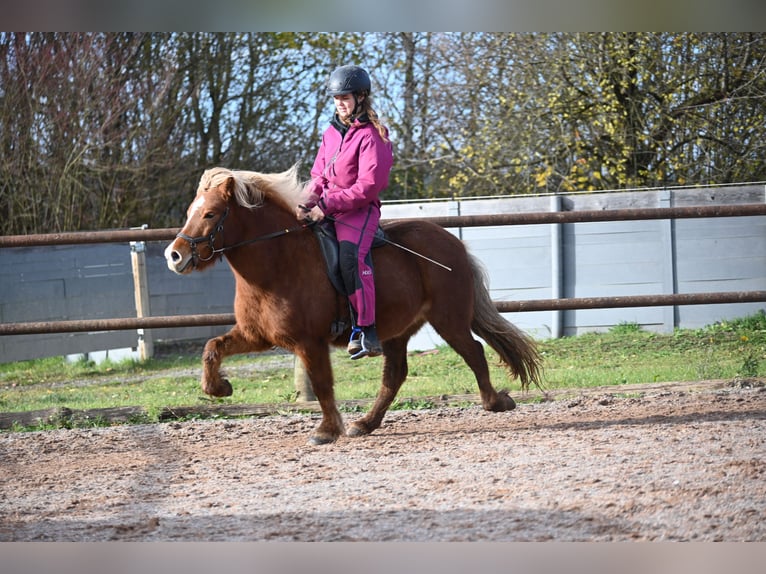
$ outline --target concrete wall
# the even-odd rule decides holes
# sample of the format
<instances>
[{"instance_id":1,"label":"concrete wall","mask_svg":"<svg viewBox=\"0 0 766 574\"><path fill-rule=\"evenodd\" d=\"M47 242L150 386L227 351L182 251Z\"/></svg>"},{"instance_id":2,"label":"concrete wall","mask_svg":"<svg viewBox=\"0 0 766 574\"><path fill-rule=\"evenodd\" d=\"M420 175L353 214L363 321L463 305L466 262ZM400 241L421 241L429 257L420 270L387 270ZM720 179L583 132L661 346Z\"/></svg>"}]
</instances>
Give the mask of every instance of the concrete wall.
<instances>
[{"instance_id":1,"label":"concrete wall","mask_svg":"<svg viewBox=\"0 0 766 574\"><path fill-rule=\"evenodd\" d=\"M451 229L489 269L492 299L506 300L766 290L766 216L752 217L504 226ZM15 322L128 317L136 316L129 244L119 244L90 245L0 249L0 321ZM721 188L640 191L615 193L383 204L383 218L629 208L754 203L766 201L764 185ZM670 332L676 327L695 328L723 319L751 315L766 304L744 303L739 304L509 313L505 316L535 337L544 338L607 329L622 322L635 322L650 330ZM167 269L162 252L166 243L147 243L146 256L151 312L153 316L233 312L234 279L224 260L207 272L178 277ZM47 356L137 347L137 335L132 331L0 337L0 362ZM206 339L229 330L226 326L153 330L153 340ZM426 349L443 342L428 326L411 341L410 349Z\"/></svg>"},{"instance_id":2,"label":"concrete wall","mask_svg":"<svg viewBox=\"0 0 766 574\"><path fill-rule=\"evenodd\" d=\"M524 300L569 297L588 297L766 290L766 216L702 219L630 221L484 227L452 229L489 268L491 293L494 300ZM509 198L392 204L384 205L384 216L389 218L553 211L571 211L762 203L766 200L766 189L761 185L712 188L640 191L603 194L578 194L553 197ZM766 303L733 304L527 312L504 314L508 319L535 337L544 338L606 330L622 322L636 322L649 331L672 332L674 328L697 328L724 319L746 316L766 307ZM427 326L411 342L410 348L426 349L443 341Z\"/></svg>"}]
</instances>

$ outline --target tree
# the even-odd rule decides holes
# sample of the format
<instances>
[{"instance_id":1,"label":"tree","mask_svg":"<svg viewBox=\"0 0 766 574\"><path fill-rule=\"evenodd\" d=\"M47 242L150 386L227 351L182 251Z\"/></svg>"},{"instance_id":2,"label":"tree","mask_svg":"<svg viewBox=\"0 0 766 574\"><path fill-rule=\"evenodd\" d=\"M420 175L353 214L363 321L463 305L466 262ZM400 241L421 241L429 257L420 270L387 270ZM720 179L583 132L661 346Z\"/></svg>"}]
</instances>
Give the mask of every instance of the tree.
<instances>
[{"instance_id":1,"label":"tree","mask_svg":"<svg viewBox=\"0 0 766 574\"><path fill-rule=\"evenodd\" d=\"M0 224L5 235L148 225L153 227L178 225L203 170L213 165L276 172L299 162L305 178L334 107L323 86L328 75L338 65L353 63L365 66L372 76L374 104L389 128L396 158L385 200L563 192L766 180L766 36L762 33L567 33L545 34L476 33L195 33L0 33Z\"/></svg>"},{"instance_id":2,"label":"tree","mask_svg":"<svg viewBox=\"0 0 766 574\"><path fill-rule=\"evenodd\" d=\"M683 185L689 183L723 183L764 178L763 162L757 160L746 169L743 159L754 160L753 151L763 149L752 139L763 133L763 112L766 83L763 54L766 47L762 34L600 34L557 34L536 39L528 51L520 50L527 65L517 77L524 87L514 95L532 104L527 120L542 145L534 145L532 137L525 138L531 152L521 157L542 158L539 164L530 163L531 177L540 191L560 191L631 188L641 186ZM526 130L513 109L509 114L495 113L507 123L506 130ZM710 162L704 169L703 157Z\"/></svg>"},{"instance_id":3,"label":"tree","mask_svg":"<svg viewBox=\"0 0 766 574\"><path fill-rule=\"evenodd\" d=\"M141 92L140 70L136 63L152 38L141 35L85 34L3 34L0 43L1 127L3 154L0 189L0 202L10 215L2 221L3 231L22 233L104 227L114 225L122 214L129 213L141 199L130 192L146 168L145 156L137 157L142 139L146 102L153 100Z\"/></svg>"},{"instance_id":4,"label":"tree","mask_svg":"<svg viewBox=\"0 0 766 574\"><path fill-rule=\"evenodd\" d=\"M764 38L763 34L480 34L440 35L431 42L437 45L432 94L431 133L440 134L441 161L432 163L433 196L572 191L756 180L764 178L762 146L764 126Z\"/></svg>"}]
</instances>

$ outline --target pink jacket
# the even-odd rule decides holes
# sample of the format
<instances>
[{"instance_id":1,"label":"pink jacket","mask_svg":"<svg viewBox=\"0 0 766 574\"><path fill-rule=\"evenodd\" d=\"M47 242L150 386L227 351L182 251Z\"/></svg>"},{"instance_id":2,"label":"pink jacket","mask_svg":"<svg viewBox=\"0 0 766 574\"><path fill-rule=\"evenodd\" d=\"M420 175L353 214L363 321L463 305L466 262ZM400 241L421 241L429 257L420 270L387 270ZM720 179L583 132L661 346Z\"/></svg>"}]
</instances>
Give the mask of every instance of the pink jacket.
<instances>
[{"instance_id":1,"label":"pink jacket","mask_svg":"<svg viewBox=\"0 0 766 574\"><path fill-rule=\"evenodd\" d=\"M360 123L356 120L349 128L344 138L333 124L325 130L311 173L313 185L306 204L311 205L316 204L327 214L345 213L365 207L371 203L380 206L379 194L388 186L390 172L393 162L392 143L383 141L374 125L370 123Z\"/></svg>"}]
</instances>

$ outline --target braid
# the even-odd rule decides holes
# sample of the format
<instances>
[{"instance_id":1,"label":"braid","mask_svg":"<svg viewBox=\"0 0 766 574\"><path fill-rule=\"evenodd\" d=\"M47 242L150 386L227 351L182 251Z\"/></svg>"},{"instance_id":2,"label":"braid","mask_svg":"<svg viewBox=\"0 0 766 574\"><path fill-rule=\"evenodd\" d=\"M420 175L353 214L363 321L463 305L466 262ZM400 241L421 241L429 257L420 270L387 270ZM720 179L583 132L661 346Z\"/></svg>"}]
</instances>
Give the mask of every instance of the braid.
<instances>
[{"instance_id":1,"label":"braid","mask_svg":"<svg viewBox=\"0 0 766 574\"><path fill-rule=\"evenodd\" d=\"M387 131L385 127L381 122L376 112L370 107L368 108L367 114L370 121L375 127L380 135L384 142L389 142L388 138Z\"/></svg>"},{"instance_id":2,"label":"braid","mask_svg":"<svg viewBox=\"0 0 766 574\"><path fill-rule=\"evenodd\" d=\"M381 122L377 113L372 107L371 98L368 93L360 104L360 111L354 116L357 117L366 113L369 120L377 130L384 142L388 143L389 141L386 127Z\"/></svg>"}]
</instances>

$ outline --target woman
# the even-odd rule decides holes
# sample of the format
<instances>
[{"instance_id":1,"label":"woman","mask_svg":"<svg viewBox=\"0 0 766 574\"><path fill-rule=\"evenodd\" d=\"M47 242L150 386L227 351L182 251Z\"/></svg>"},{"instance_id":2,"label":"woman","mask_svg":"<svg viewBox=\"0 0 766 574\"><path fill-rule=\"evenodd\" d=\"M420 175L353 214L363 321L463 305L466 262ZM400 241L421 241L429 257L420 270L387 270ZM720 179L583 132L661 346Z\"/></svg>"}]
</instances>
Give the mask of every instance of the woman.
<instances>
[{"instance_id":1,"label":"woman","mask_svg":"<svg viewBox=\"0 0 766 574\"><path fill-rule=\"evenodd\" d=\"M382 350L375 326L375 288L370 249L380 218L380 193L387 187L393 160L392 148L386 127L382 125L371 105L370 95L371 81L366 71L359 66L347 65L334 70L328 80L327 93L334 98L335 113L324 133L311 173L312 179L305 188L305 200L296 212L297 218L321 221L327 216L334 224L339 246L341 272L353 311L355 324L348 347L352 359L380 355Z\"/></svg>"}]
</instances>

